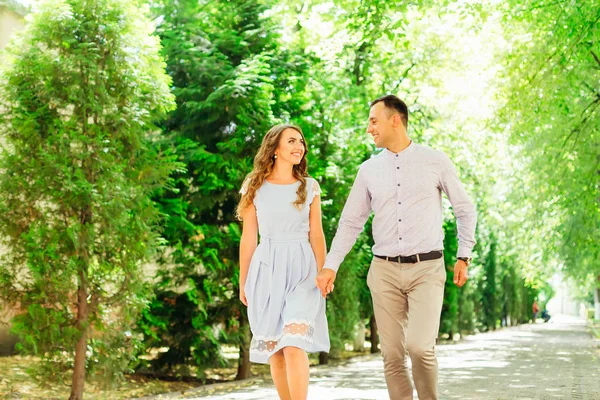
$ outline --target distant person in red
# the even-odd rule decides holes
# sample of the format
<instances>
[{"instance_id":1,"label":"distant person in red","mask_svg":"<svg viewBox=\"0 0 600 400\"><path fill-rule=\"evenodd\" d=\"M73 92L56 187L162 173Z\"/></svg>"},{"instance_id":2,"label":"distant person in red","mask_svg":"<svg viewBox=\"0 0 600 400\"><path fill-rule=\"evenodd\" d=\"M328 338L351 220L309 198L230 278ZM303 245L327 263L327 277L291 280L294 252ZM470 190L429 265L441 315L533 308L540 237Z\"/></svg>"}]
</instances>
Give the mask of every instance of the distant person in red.
<instances>
[{"instance_id":1,"label":"distant person in red","mask_svg":"<svg viewBox=\"0 0 600 400\"><path fill-rule=\"evenodd\" d=\"M533 321L535 324L537 317L537 316L539 312L539 307L536 300L535 299L532 307L533 315Z\"/></svg>"}]
</instances>

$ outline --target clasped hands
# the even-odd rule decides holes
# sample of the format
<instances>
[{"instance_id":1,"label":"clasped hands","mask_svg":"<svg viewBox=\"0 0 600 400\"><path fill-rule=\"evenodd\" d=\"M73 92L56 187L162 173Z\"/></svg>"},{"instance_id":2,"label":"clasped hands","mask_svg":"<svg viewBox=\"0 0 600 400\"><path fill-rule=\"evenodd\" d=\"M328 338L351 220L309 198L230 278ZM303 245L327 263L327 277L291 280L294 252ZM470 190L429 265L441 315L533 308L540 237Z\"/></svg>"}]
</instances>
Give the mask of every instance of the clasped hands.
<instances>
[{"instance_id":1,"label":"clasped hands","mask_svg":"<svg viewBox=\"0 0 600 400\"><path fill-rule=\"evenodd\" d=\"M316 285L319 289L323 297L332 292L334 288L334 282L336 278L336 273L334 270L327 268L323 268L318 274L316 278Z\"/></svg>"}]
</instances>

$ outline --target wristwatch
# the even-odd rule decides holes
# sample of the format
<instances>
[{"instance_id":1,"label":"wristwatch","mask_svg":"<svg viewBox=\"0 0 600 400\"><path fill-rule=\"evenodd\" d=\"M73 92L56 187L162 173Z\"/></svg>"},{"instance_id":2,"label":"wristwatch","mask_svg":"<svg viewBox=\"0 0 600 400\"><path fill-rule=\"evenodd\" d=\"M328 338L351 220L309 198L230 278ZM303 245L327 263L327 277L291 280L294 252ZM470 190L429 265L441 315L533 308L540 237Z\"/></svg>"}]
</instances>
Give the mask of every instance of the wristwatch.
<instances>
[{"instance_id":1,"label":"wristwatch","mask_svg":"<svg viewBox=\"0 0 600 400\"><path fill-rule=\"evenodd\" d=\"M467 266L469 266L472 260L472 257L457 257L458 260L461 260L465 262Z\"/></svg>"}]
</instances>

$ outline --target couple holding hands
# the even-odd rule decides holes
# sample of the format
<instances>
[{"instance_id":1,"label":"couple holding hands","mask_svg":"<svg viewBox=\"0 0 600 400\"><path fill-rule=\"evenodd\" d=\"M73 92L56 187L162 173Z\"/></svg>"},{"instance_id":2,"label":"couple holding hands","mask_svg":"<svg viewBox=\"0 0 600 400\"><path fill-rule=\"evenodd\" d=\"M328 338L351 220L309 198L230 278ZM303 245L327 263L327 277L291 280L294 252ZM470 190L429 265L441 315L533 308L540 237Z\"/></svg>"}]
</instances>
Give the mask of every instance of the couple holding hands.
<instances>
[{"instance_id":1,"label":"couple holding hands","mask_svg":"<svg viewBox=\"0 0 600 400\"><path fill-rule=\"evenodd\" d=\"M244 223L240 246L240 299L247 307L252 336L250 358L252 362L269 364L276 390L282 400L304 400L308 397L309 363L307 352L328 352L330 347L325 309L325 296L333 291L338 268L355 243L369 216L373 212L373 258L367 278L379 332L387 386L391 400L413 399L413 387L408 373L407 356L411 358L414 383L420 400L437 399L437 362L435 353L446 275L443 253L443 228L442 191L447 195L457 219L459 247L454 272L454 283L460 287L466 283L476 225L476 210L460 182L453 164L444 153L412 142L407 134L408 109L405 103L394 95L386 95L371 102L367 132L382 151L361 165L341 215L337 232L328 253L321 220L321 192L318 182L308 176L306 156L308 148L300 128L290 125L277 125L268 131L254 160L254 168L244 181L237 213Z\"/></svg>"}]
</instances>

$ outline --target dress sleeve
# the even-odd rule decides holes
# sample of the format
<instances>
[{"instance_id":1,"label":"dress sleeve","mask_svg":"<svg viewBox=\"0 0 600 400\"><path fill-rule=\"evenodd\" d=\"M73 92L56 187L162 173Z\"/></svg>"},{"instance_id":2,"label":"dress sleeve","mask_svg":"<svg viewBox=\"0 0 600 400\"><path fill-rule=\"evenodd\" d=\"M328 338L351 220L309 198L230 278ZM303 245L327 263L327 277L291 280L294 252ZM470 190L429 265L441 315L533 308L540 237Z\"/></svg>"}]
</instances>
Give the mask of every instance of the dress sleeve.
<instances>
[{"instance_id":1,"label":"dress sleeve","mask_svg":"<svg viewBox=\"0 0 600 400\"><path fill-rule=\"evenodd\" d=\"M321 195L321 189L319 184L317 180L315 179L313 179L312 190L312 194L313 198Z\"/></svg>"},{"instance_id":2,"label":"dress sleeve","mask_svg":"<svg viewBox=\"0 0 600 400\"><path fill-rule=\"evenodd\" d=\"M242 196L246 194L248 190L249 183L249 179L245 179L239 191L239 192Z\"/></svg>"}]
</instances>

